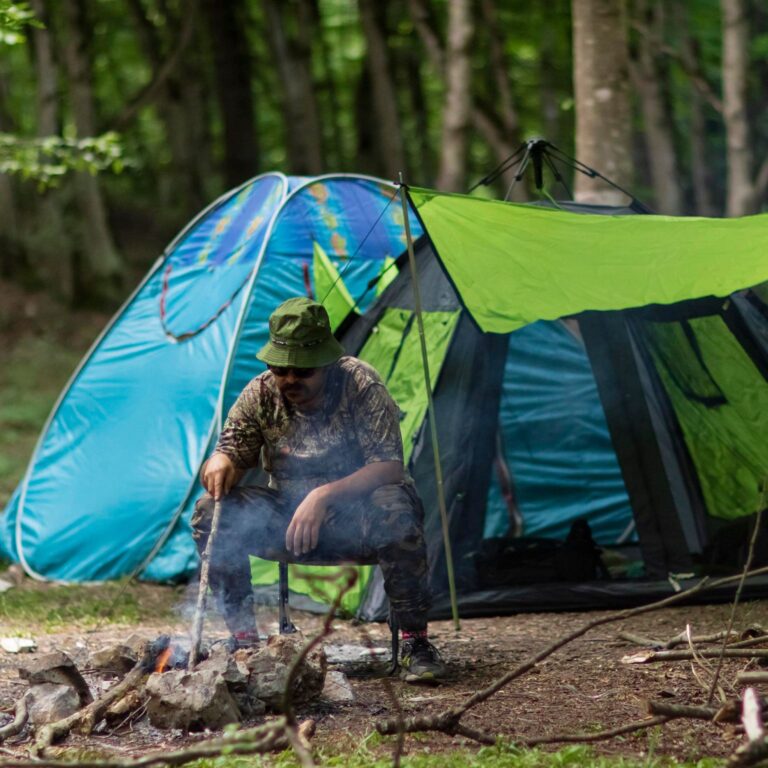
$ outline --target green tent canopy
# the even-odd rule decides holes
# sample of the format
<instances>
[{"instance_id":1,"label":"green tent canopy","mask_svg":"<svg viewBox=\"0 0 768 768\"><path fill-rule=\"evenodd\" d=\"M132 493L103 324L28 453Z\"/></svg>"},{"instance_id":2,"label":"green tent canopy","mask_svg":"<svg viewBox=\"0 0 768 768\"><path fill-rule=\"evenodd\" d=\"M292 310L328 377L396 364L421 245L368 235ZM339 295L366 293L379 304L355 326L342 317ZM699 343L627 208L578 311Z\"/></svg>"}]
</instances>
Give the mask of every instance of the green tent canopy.
<instances>
[{"instance_id":1,"label":"green tent canopy","mask_svg":"<svg viewBox=\"0 0 768 768\"><path fill-rule=\"evenodd\" d=\"M708 296L723 296L768 280L768 215L729 219L658 216L613 216L582 214L412 188L409 194L436 250L468 311L484 332L508 333L537 320L551 320L589 310L620 310L652 304L667 304Z\"/></svg>"}]
</instances>

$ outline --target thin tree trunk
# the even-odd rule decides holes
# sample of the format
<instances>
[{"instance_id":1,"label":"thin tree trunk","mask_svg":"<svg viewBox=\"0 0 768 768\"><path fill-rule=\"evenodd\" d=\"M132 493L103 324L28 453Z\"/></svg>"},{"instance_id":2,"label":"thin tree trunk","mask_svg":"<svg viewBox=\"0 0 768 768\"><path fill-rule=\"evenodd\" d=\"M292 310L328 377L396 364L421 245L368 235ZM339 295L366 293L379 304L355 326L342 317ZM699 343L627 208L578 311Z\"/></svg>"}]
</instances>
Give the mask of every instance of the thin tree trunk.
<instances>
[{"instance_id":1,"label":"thin tree trunk","mask_svg":"<svg viewBox=\"0 0 768 768\"><path fill-rule=\"evenodd\" d=\"M27 267L25 255L22 248L18 218L19 212L16 199L16 187L14 178L9 174L0 173L0 276L7 277L16 277ZM0 71L0 132L11 132L14 128L12 118L7 107L7 86L4 67Z\"/></svg>"},{"instance_id":2,"label":"thin tree trunk","mask_svg":"<svg viewBox=\"0 0 768 768\"><path fill-rule=\"evenodd\" d=\"M30 256L35 271L48 290L72 302L74 295L72 240L65 223L65 209L61 189L48 189L42 195L35 213L37 223L29 239ZM30 6L44 26L32 28L30 38L32 46L37 89L36 93L37 135L41 137L54 136L60 133L60 110L59 73L54 53L53 28L53 15L45 0L31 0Z\"/></svg>"},{"instance_id":3,"label":"thin tree trunk","mask_svg":"<svg viewBox=\"0 0 768 768\"><path fill-rule=\"evenodd\" d=\"M329 166L340 169L345 169L351 159L339 121L342 111L339 95L332 65L332 56L326 33L316 0L312 0L312 9L314 20L314 26L317 30L317 40L319 47L320 62L322 70L322 86L317 91L325 94L326 101L323 110L323 99L318 99L318 109L322 115L321 123L325 128L325 148L324 155Z\"/></svg>"},{"instance_id":4,"label":"thin tree trunk","mask_svg":"<svg viewBox=\"0 0 768 768\"><path fill-rule=\"evenodd\" d=\"M288 3L283 0L262 0L272 50L281 85L283 109L289 159L292 172L302 174L316 174L321 172L323 164L320 127L311 68L311 33L305 26L311 19L311 10L305 0L298 0ZM289 21L297 22L298 29L293 35L288 31Z\"/></svg>"},{"instance_id":5,"label":"thin tree trunk","mask_svg":"<svg viewBox=\"0 0 768 768\"><path fill-rule=\"evenodd\" d=\"M252 81L252 63L246 36L247 24L246 8L241 0L229 0L225 3L218 0L205 0L204 5L213 52L216 93L223 122L223 168L225 183L230 188L258 173L258 137L255 121Z\"/></svg>"},{"instance_id":6,"label":"thin tree trunk","mask_svg":"<svg viewBox=\"0 0 768 768\"><path fill-rule=\"evenodd\" d=\"M205 122L200 102L200 78L202 74L198 51L201 43L196 11L198 0L185 8L185 19L179 20L162 3L158 9L163 18L161 27L166 31L165 40L161 39L159 28L150 21L140 0L126 0L143 51L153 70L152 81L158 81L160 72L167 66L169 56L179 56L179 62L175 69L162 79L156 99L158 115L163 124L170 157L169 167L158 179L159 200L164 210L177 210L181 219L185 218L201 208L207 197L205 180L208 176L209 152ZM193 40L179 52L178 48L187 34Z\"/></svg>"},{"instance_id":7,"label":"thin tree trunk","mask_svg":"<svg viewBox=\"0 0 768 768\"><path fill-rule=\"evenodd\" d=\"M509 66L504 50L504 43L501 33L501 27L494 0L481 0L481 9L483 21L489 38L490 54L490 62L497 101L499 106L498 112L502 122L504 132L509 142L513 145L518 145L521 139L518 116L514 104L509 79Z\"/></svg>"},{"instance_id":8,"label":"thin tree trunk","mask_svg":"<svg viewBox=\"0 0 768 768\"><path fill-rule=\"evenodd\" d=\"M576 114L576 156L582 162L596 169L617 184L627 189L632 186L632 154L627 37L625 3L621 0L572 0L575 110ZM581 174L576 174L574 192L576 201L618 205L626 203L626 196L597 179L593 180Z\"/></svg>"},{"instance_id":9,"label":"thin tree trunk","mask_svg":"<svg viewBox=\"0 0 768 768\"><path fill-rule=\"evenodd\" d=\"M410 182L423 185L434 185L434 153L429 138L429 115L427 107L426 96L423 86L421 58L417 51L410 49L404 56L405 78L409 94L410 110L414 121L415 135L411 144L411 151L409 155L409 167L413 169Z\"/></svg>"},{"instance_id":10,"label":"thin tree trunk","mask_svg":"<svg viewBox=\"0 0 768 768\"><path fill-rule=\"evenodd\" d=\"M650 36L661 38L663 27L662 9L658 0L642 0L636 4L639 25L643 31L638 37L637 56L630 69L634 86L639 94L644 123L643 134L654 193L656 211L670 215L681 215L683 211L683 197L674 138L674 126L666 86L666 70L662 68L657 52L657 47L652 45Z\"/></svg>"},{"instance_id":11,"label":"thin tree trunk","mask_svg":"<svg viewBox=\"0 0 768 768\"><path fill-rule=\"evenodd\" d=\"M442 115L443 123L437 187L445 191L462 191L466 189L467 162L467 140L472 104L470 44L473 32L470 0L453 0L449 5L447 40L445 62L445 78L446 90Z\"/></svg>"},{"instance_id":12,"label":"thin tree trunk","mask_svg":"<svg viewBox=\"0 0 768 768\"><path fill-rule=\"evenodd\" d=\"M406 170L404 147L399 115L399 111L388 52L386 25L386 6L374 0L359 0L359 9L362 26L367 46L367 54L366 63L369 70L375 116L377 157L377 173L387 178L396 178L398 172Z\"/></svg>"},{"instance_id":13,"label":"thin tree trunk","mask_svg":"<svg viewBox=\"0 0 768 768\"><path fill-rule=\"evenodd\" d=\"M749 34L745 0L721 0L722 25L723 29L722 50L723 114L726 131L727 161L727 195L726 212L728 216L741 216L756 212L757 204L753 179L753 155L747 110L747 74L749 63Z\"/></svg>"},{"instance_id":14,"label":"thin tree trunk","mask_svg":"<svg viewBox=\"0 0 768 768\"><path fill-rule=\"evenodd\" d=\"M113 242L108 222L106 208L97 178L87 173L77 173L74 180L75 193L81 216L81 235L78 245L84 256L87 275L78 275L79 285L87 297L99 299L113 296L122 276L123 265ZM96 134L96 124L90 62L87 47L87 36L89 27L86 20L84 0L66 0L63 4L63 17L64 23L63 46L64 58L69 85L73 117L78 137L88 137Z\"/></svg>"}]
</instances>

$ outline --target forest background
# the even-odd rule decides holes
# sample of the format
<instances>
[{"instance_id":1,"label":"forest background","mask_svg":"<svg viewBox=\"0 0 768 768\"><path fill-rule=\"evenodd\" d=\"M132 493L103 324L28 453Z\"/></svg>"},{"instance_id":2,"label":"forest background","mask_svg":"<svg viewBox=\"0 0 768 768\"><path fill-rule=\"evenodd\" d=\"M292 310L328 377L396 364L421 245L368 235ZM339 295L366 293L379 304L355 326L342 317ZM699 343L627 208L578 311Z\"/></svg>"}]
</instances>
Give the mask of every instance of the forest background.
<instances>
[{"instance_id":1,"label":"forest background","mask_svg":"<svg viewBox=\"0 0 768 768\"><path fill-rule=\"evenodd\" d=\"M229 0L0 0L0 355L6 364L0 370L0 505L14 487L55 394L105 320L187 221L223 192L264 170L295 174L357 171L451 191L466 191L531 137L540 136L602 173L659 213L714 216L751 214L765 207L768 169L768 4L757 0ZM563 180L577 199L624 204L627 196L562 164ZM479 194L523 200L538 196L529 176L514 185L515 163ZM569 198L566 189L546 175L548 193Z\"/></svg>"}]
</instances>

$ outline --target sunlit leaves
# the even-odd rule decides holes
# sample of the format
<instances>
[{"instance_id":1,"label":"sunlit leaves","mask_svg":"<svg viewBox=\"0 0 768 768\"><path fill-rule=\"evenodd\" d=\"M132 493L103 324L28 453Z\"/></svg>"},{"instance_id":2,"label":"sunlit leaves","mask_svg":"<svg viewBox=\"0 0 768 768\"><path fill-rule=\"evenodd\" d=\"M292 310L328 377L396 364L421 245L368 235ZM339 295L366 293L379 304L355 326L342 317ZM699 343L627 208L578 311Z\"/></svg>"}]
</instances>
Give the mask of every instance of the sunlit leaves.
<instances>
[{"instance_id":1,"label":"sunlit leaves","mask_svg":"<svg viewBox=\"0 0 768 768\"><path fill-rule=\"evenodd\" d=\"M25 42L24 30L25 26L42 26L26 2L11 2L11 0L0 0L0 44L13 45Z\"/></svg>"},{"instance_id":2,"label":"sunlit leaves","mask_svg":"<svg viewBox=\"0 0 768 768\"><path fill-rule=\"evenodd\" d=\"M0 173L13 174L25 179L33 180L43 187L56 186L68 171L78 171L92 173L108 170L118 173L126 166L121 143L116 133L110 132L96 137L82 138L72 138L57 136L29 139L5 133L0 133Z\"/></svg>"}]
</instances>

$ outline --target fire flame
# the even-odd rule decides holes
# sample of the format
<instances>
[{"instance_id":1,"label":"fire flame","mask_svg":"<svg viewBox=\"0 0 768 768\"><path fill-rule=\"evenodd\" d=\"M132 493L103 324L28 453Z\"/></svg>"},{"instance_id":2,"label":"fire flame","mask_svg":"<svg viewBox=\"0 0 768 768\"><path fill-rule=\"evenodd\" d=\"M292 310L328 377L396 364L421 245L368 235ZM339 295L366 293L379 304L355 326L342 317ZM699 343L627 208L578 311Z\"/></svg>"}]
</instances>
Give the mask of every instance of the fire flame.
<instances>
[{"instance_id":1,"label":"fire flame","mask_svg":"<svg viewBox=\"0 0 768 768\"><path fill-rule=\"evenodd\" d=\"M168 662L172 654L172 649L170 644L166 649L160 652L157 657L155 667L155 672L160 673L164 672L168 666Z\"/></svg>"}]
</instances>

